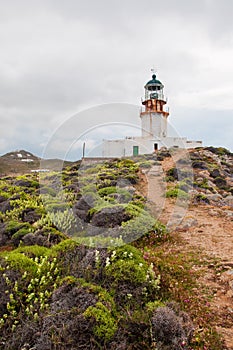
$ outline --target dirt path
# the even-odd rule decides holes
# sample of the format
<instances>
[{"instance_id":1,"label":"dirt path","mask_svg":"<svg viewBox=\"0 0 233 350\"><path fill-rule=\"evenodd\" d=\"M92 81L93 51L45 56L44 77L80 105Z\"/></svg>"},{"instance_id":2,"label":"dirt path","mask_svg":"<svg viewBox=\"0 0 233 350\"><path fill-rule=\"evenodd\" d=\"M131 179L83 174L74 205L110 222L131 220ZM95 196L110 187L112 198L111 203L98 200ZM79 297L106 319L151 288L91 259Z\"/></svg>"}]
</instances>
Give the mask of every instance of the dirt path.
<instances>
[{"instance_id":1,"label":"dirt path","mask_svg":"<svg viewBox=\"0 0 233 350\"><path fill-rule=\"evenodd\" d=\"M214 311L219 317L217 328L224 338L228 350L233 350L233 208L229 207L218 207L207 205L196 205L190 204L185 208L180 208L177 212L177 204L175 200L169 199L164 200L164 187L162 184L162 176L163 170L169 169L173 163L172 159L167 158L162 162L161 167L157 166L152 168L146 175L147 180L141 184L141 191L145 194L147 187L147 198L153 213L159 220L166 224L171 220L171 216L178 218L177 223L173 228L174 231L179 231L182 239L181 244L181 249L193 249L201 251L216 260L212 265L206 268L206 272L201 278L202 283L213 290L214 294L211 304ZM158 204L153 206L153 202Z\"/></svg>"}]
</instances>

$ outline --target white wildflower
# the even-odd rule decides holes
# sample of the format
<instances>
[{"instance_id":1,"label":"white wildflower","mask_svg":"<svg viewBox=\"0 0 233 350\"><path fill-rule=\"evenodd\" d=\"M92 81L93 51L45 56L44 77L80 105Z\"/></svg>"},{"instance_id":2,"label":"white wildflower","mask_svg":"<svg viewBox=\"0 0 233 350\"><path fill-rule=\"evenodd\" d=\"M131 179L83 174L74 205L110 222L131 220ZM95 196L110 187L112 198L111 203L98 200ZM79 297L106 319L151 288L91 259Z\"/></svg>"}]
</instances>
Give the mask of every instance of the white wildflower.
<instances>
[{"instance_id":1,"label":"white wildflower","mask_svg":"<svg viewBox=\"0 0 233 350\"><path fill-rule=\"evenodd\" d=\"M110 258L108 256L106 259L106 265L105 263L106 267L110 265Z\"/></svg>"}]
</instances>

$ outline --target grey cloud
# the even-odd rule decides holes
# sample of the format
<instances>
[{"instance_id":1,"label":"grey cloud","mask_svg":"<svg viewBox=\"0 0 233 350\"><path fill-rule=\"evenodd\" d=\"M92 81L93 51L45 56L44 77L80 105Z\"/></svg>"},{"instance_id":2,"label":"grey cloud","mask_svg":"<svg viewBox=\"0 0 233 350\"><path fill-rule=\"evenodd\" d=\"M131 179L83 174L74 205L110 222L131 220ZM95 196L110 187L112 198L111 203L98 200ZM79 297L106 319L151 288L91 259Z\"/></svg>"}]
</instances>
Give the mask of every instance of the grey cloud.
<instances>
[{"instance_id":1,"label":"grey cloud","mask_svg":"<svg viewBox=\"0 0 233 350\"><path fill-rule=\"evenodd\" d=\"M157 68L159 77L165 84L165 91L170 97L172 108L179 112L186 104L181 101L189 94L190 116L196 107L192 100L193 92L197 91L206 96L209 104L214 105L211 90L216 82L221 80L220 90L216 92L220 97L224 94L229 114L233 109L233 104L224 91L231 91L233 72L231 65L233 53L230 44L233 37L232 32L233 28L231 16L233 7L232 1L203 0L189 1L181 0L158 1L154 0L138 1L126 0L122 2L104 0L100 1L60 0L22 1L0 1L0 43L1 47L0 72L0 117L4 140L0 144L0 153L10 149L18 144L20 148L29 146L41 151L41 144L45 144L54 129L77 111L99 104L113 102L140 103L140 98L143 94L143 85L150 76L150 69L153 64ZM181 113L185 126L186 117ZM26 143L25 138L26 131L28 136ZM225 53L221 56L223 48Z\"/></svg>"}]
</instances>

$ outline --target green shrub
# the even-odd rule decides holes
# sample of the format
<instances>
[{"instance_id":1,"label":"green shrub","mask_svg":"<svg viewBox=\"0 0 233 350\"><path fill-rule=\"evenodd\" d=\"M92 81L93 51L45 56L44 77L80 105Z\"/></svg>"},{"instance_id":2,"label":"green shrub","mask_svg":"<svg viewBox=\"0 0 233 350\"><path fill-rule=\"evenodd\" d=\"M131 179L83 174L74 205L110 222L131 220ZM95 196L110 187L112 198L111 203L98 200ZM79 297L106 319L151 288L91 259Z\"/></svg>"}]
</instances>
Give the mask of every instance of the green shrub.
<instances>
[{"instance_id":1,"label":"green shrub","mask_svg":"<svg viewBox=\"0 0 233 350\"><path fill-rule=\"evenodd\" d=\"M132 246L128 245L124 245L124 246L113 249L115 250L110 250L111 254L109 259L106 265L105 271L106 275L113 279L113 285L120 283L124 281L128 281L134 285L148 283L157 287L158 283L158 279L156 279L152 268L147 263L143 258L142 253L136 248Z\"/></svg>"},{"instance_id":2,"label":"green shrub","mask_svg":"<svg viewBox=\"0 0 233 350\"><path fill-rule=\"evenodd\" d=\"M76 247L80 245L78 242L72 239L67 239L54 246L50 248L50 251L52 256L56 256L61 253L74 250Z\"/></svg>"},{"instance_id":3,"label":"green shrub","mask_svg":"<svg viewBox=\"0 0 233 350\"><path fill-rule=\"evenodd\" d=\"M55 203L46 204L46 208L48 212L64 212L69 207L67 203L61 203L53 202Z\"/></svg>"},{"instance_id":4,"label":"green shrub","mask_svg":"<svg viewBox=\"0 0 233 350\"><path fill-rule=\"evenodd\" d=\"M211 188L208 184L208 179L207 178L203 178L203 181L197 185L200 186L198 187L205 189L211 189Z\"/></svg>"},{"instance_id":5,"label":"green shrub","mask_svg":"<svg viewBox=\"0 0 233 350\"><path fill-rule=\"evenodd\" d=\"M12 196L10 194L5 192L6 191L2 191L0 188L0 196L6 199L6 200L10 198Z\"/></svg>"},{"instance_id":6,"label":"green shrub","mask_svg":"<svg viewBox=\"0 0 233 350\"><path fill-rule=\"evenodd\" d=\"M57 193L57 191L51 187L47 186L43 186L40 191L40 192L43 196L47 195L52 197L56 197Z\"/></svg>"},{"instance_id":7,"label":"green shrub","mask_svg":"<svg viewBox=\"0 0 233 350\"><path fill-rule=\"evenodd\" d=\"M5 292L5 294L9 294L9 298L6 305L6 311L3 318L0 319L1 326L11 326L11 330L14 332L19 324L20 317L37 320L39 319L39 314L49 306L48 301L53 291L56 287L59 279L59 271L57 267L57 262L56 258L50 259L46 256L35 257L34 259L24 255L15 251L2 255L5 260L5 264L2 268L4 272L3 277L8 288ZM16 279L17 273L21 273L21 278Z\"/></svg>"},{"instance_id":8,"label":"green shrub","mask_svg":"<svg viewBox=\"0 0 233 350\"><path fill-rule=\"evenodd\" d=\"M20 229L15 233L13 234L12 239L14 243L15 247L16 246L20 243L20 241L24 236L30 232L34 231L33 230L33 229L32 225L30 229L29 227L24 227Z\"/></svg>"},{"instance_id":9,"label":"green shrub","mask_svg":"<svg viewBox=\"0 0 233 350\"><path fill-rule=\"evenodd\" d=\"M142 214L147 214L145 210L138 206L134 204L130 203L128 203L125 207L127 213L133 218L138 216Z\"/></svg>"},{"instance_id":10,"label":"green shrub","mask_svg":"<svg viewBox=\"0 0 233 350\"><path fill-rule=\"evenodd\" d=\"M15 252L13 253L19 253L23 254L23 255L33 259L36 257L47 256L51 254L51 250L50 249L43 246L34 245L32 246L27 246L19 247L13 251Z\"/></svg>"},{"instance_id":11,"label":"green shrub","mask_svg":"<svg viewBox=\"0 0 233 350\"><path fill-rule=\"evenodd\" d=\"M138 164L140 168L144 168L147 169L152 167L152 162L150 161L141 161L143 162L139 162Z\"/></svg>"},{"instance_id":12,"label":"green shrub","mask_svg":"<svg viewBox=\"0 0 233 350\"><path fill-rule=\"evenodd\" d=\"M35 273L36 269L36 263L31 259L23 254L20 253L16 251L13 251L9 253L2 253L0 256L4 258L9 267L18 271L23 274L25 271L32 275Z\"/></svg>"},{"instance_id":13,"label":"green shrub","mask_svg":"<svg viewBox=\"0 0 233 350\"><path fill-rule=\"evenodd\" d=\"M173 188L169 189L166 193L166 198L176 198L187 199L189 195L184 191L180 189L176 188Z\"/></svg>"},{"instance_id":14,"label":"green shrub","mask_svg":"<svg viewBox=\"0 0 233 350\"><path fill-rule=\"evenodd\" d=\"M173 167L166 171L166 174L169 180L170 181L174 181L178 180L178 173L177 168Z\"/></svg>"},{"instance_id":15,"label":"green shrub","mask_svg":"<svg viewBox=\"0 0 233 350\"><path fill-rule=\"evenodd\" d=\"M144 211L138 215L134 217L130 220L126 222L122 222L121 226L122 228L121 234L123 239L126 243L134 241L150 232L155 224L156 220L147 213Z\"/></svg>"},{"instance_id":16,"label":"green shrub","mask_svg":"<svg viewBox=\"0 0 233 350\"><path fill-rule=\"evenodd\" d=\"M6 232L12 235L13 235L20 230L24 228L25 229L29 231L31 227L31 225L29 223L25 222L25 223L12 220L8 222L7 221L6 229L5 227Z\"/></svg>"},{"instance_id":17,"label":"green shrub","mask_svg":"<svg viewBox=\"0 0 233 350\"><path fill-rule=\"evenodd\" d=\"M102 197L108 196L110 194L116 193L117 191L116 187L114 186L110 186L112 187L105 187L98 190L98 194Z\"/></svg>"},{"instance_id":18,"label":"green shrub","mask_svg":"<svg viewBox=\"0 0 233 350\"><path fill-rule=\"evenodd\" d=\"M137 264L135 260L125 260L121 259L109 265L106 269L106 274L112 278L113 278L113 284L125 281L129 281L136 284L146 282L146 280L147 272L148 268L145 263L141 262L140 264Z\"/></svg>"},{"instance_id":19,"label":"green shrub","mask_svg":"<svg viewBox=\"0 0 233 350\"><path fill-rule=\"evenodd\" d=\"M103 339L108 342L114 335L117 329L117 321L112 315L111 311L101 302L97 302L95 306L92 306L88 307L84 314L85 317L90 318L90 317L94 318L96 322L96 326L94 328L94 333L98 338Z\"/></svg>"},{"instance_id":20,"label":"green shrub","mask_svg":"<svg viewBox=\"0 0 233 350\"><path fill-rule=\"evenodd\" d=\"M105 197L110 195L111 194L117 193L121 195L123 197L124 201L128 201L130 200L132 196L128 191L123 188L115 187L116 186L112 186L110 187L105 187L98 190L98 193L101 197Z\"/></svg>"}]
</instances>

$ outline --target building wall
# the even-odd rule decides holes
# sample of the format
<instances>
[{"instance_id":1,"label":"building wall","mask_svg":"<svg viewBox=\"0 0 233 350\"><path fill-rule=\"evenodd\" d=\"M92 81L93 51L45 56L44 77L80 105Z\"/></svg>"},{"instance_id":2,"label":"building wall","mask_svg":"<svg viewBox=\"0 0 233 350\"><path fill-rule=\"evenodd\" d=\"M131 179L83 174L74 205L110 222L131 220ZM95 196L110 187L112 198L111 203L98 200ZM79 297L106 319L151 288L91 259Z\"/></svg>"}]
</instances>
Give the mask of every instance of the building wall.
<instances>
[{"instance_id":1,"label":"building wall","mask_svg":"<svg viewBox=\"0 0 233 350\"><path fill-rule=\"evenodd\" d=\"M151 112L145 113L145 112L141 114L141 119L142 137L147 137L151 136L158 137L166 137L167 133L167 118L165 117L160 113L155 113Z\"/></svg>"},{"instance_id":2,"label":"building wall","mask_svg":"<svg viewBox=\"0 0 233 350\"><path fill-rule=\"evenodd\" d=\"M153 138L134 137L130 138L116 140L104 140L103 147L103 152L102 157L125 157L134 155L134 147L137 146L138 148L138 154L149 154L153 153L157 149L164 147L168 148L179 148L183 149L201 147L203 142L199 141L189 141L185 138L174 137L158 138Z\"/></svg>"}]
</instances>

